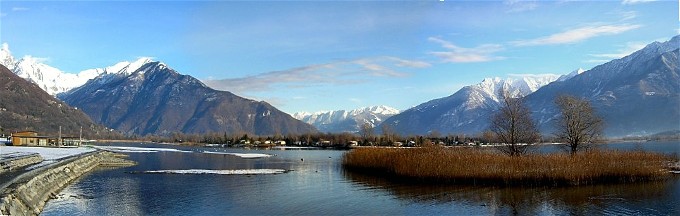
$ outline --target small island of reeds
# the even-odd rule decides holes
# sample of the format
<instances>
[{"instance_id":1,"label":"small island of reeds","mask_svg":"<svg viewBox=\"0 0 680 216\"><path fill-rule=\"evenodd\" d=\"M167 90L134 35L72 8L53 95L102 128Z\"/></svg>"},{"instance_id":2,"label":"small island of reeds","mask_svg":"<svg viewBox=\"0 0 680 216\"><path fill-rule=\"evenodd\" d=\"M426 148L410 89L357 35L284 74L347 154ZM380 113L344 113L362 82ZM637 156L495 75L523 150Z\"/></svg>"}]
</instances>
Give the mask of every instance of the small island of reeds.
<instances>
[{"instance_id":1,"label":"small island of reeds","mask_svg":"<svg viewBox=\"0 0 680 216\"><path fill-rule=\"evenodd\" d=\"M449 148L433 146L420 148L365 148L355 149L345 154L342 162L344 168L350 171L362 172L384 176L397 180L402 180L410 182L506 186L555 186L584 185L610 183L623 183L661 180L670 176L670 164L678 161L674 158L666 155L638 150L634 151L604 150L597 149L573 154L566 153L530 154L519 156L510 156L485 148Z\"/></svg>"}]
</instances>

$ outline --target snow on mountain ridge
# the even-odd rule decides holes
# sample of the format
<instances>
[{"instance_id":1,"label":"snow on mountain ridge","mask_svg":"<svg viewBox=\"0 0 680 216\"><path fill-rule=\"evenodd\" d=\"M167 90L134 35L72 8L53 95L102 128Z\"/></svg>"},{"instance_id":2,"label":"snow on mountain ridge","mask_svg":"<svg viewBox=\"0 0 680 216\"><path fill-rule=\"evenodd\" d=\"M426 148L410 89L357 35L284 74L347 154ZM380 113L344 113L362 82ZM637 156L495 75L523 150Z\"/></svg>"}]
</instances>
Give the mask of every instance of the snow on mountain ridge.
<instances>
[{"instance_id":1,"label":"snow on mountain ridge","mask_svg":"<svg viewBox=\"0 0 680 216\"><path fill-rule=\"evenodd\" d=\"M498 77L488 78L483 79L482 82L475 85L468 86L471 90L478 91L479 94L474 94L474 97L482 97L490 99L496 102L500 102L502 91L508 91L511 97L523 97L558 79L558 75L550 74L544 74L542 75L526 75L519 78L510 78L502 79ZM483 98L471 98L474 99L483 100Z\"/></svg>"},{"instance_id":2,"label":"snow on mountain ridge","mask_svg":"<svg viewBox=\"0 0 680 216\"><path fill-rule=\"evenodd\" d=\"M92 79L103 74L113 74L122 73L128 75L138 69L143 65L152 61L152 59L147 57L142 57L133 62L120 62L105 68L97 68L84 70L78 73L68 73L43 63L42 59L27 55L16 61L11 52L7 43L3 43L0 52L0 63L4 65L14 73L23 78L37 85L51 95L56 95L60 93L65 92L80 86Z\"/></svg>"},{"instance_id":3,"label":"snow on mountain ridge","mask_svg":"<svg viewBox=\"0 0 680 216\"><path fill-rule=\"evenodd\" d=\"M299 112L292 115L294 118L313 125L323 132L357 132L360 125L367 123L374 127L389 117L400 112L398 109L382 105L378 106L364 107L348 111L344 110L327 111L313 112L315 113L305 112Z\"/></svg>"}]
</instances>

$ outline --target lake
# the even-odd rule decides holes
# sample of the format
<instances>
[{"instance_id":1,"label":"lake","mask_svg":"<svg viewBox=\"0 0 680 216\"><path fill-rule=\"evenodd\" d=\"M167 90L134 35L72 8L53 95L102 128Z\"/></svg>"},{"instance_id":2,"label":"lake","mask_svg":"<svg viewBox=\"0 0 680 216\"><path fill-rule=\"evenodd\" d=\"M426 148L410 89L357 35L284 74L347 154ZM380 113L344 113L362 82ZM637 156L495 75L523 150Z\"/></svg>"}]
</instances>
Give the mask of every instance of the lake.
<instances>
[{"instance_id":1,"label":"lake","mask_svg":"<svg viewBox=\"0 0 680 216\"><path fill-rule=\"evenodd\" d=\"M138 162L137 166L115 169L100 169L82 177L62 191L57 198L49 201L45 207L42 215L315 215L504 215L511 214L534 215L574 214L581 215L603 214L608 215L680 215L680 177L676 174L668 180L659 182L570 187L536 187L532 188L510 187L506 188L440 185L426 185L398 183L385 178L363 175L344 171L341 166L341 157L347 151L290 149L286 150L253 150L226 148L209 148L154 144L134 145L127 143L110 145L152 148L164 148L159 151L140 149L132 150L126 153L131 160ZM188 169L227 170L248 170L281 169L288 172L279 174L248 175L186 174L152 174L139 172L165 170L184 170ZM606 148L623 149L640 149L671 154L680 155L680 142L617 143L602 145ZM244 158L236 154L224 153L253 153L274 155L266 158ZM555 146L544 146L542 151L553 151Z\"/></svg>"}]
</instances>

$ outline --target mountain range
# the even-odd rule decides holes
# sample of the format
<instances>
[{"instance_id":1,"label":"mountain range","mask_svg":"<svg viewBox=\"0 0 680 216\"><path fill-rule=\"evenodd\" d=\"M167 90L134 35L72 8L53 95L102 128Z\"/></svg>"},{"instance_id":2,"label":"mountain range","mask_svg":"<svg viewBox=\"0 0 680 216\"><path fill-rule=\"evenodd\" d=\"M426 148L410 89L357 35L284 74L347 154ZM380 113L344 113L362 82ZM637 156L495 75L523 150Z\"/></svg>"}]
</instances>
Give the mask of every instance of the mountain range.
<instances>
[{"instance_id":1,"label":"mountain range","mask_svg":"<svg viewBox=\"0 0 680 216\"><path fill-rule=\"evenodd\" d=\"M405 135L421 135L435 132L444 134L453 133L460 133L473 134L485 130L489 124L489 116L501 106L502 96L503 91L507 91L512 97L523 97L554 81L558 80L561 76L549 74L547 75L536 75L517 78L509 78L505 79L497 78L486 78L480 83L464 87L450 96L429 101L409 109L389 118L382 123L396 132Z\"/></svg>"},{"instance_id":2,"label":"mountain range","mask_svg":"<svg viewBox=\"0 0 680 216\"><path fill-rule=\"evenodd\" d=\"M315 132L315 128L294 118L265 102L251 100L240 97L229 92L215 90L206 86L199 80L187 75L180 74L163 63L159 62L149 62L144 64L135 71L123 70L117 73L103 73L81 86L59 95L65 102L84 111L95 121L127 134L148 135L146 134L167 135L174 132L193 133L215 132L233 134L273 135L278 134L301 134Z\"/></svg>"},{"instance_id":3,"label":"mountain range","mask_svg":"<svg viewBox=\"0 0 680 216\"><path fill-rule=\"evenodd\" d=\"M2 100L0 103L0 134L7 134L20 131L31 130L36 131L41 135L49 135L54 136L58 135L60 128L63 135L68 136L78 136L80 132L81 126L84 136L92 138L96 137L105 138L109 138L118 134L102 126L95 123L83 112L70 106L48 94L36 85L25 80L15 74L3 65L0 65L0 97Z\"/></svg>"},{"instance_id":4,"label":"mountain range","mask_svg":"<svg viewBox=\"0 0 680 216\"><path fill-rule=\"evenodd\" d=\"M348 111L344 110L329 111L325 112L324 111L312 113L302 112L294 113L293 117L314 126L322 132L339 133L346 132L355 133L359 131L361 126L367 123L372 127L379 125L384 120L394 115L399 113L399 110L388 106L381 105L379 106L366 107Z\"/></svg>"},{"instance_id":5,"label":"mountain range","mask_svg":"<svg viewBox=\"0 0 680 216\"><path fill-rule=\"evenodd\" d=\"M676 36L664 43L655 42L621 59L616 59L591 69L563 82L557 82L547 85L525 98L527 105L532 109L534 116L544 134L552 133L555 117L559 115L554 103L554 98L559 95L566 94L586 99L590 101L597 112L605 121L605 135L613 136L648 135L661 132L680 129L680 79L678 74L680 70L678 57L680 45L680 36Z\"/></svg>"},{"instance_id":6,"label":"mountain range","mask_svg":"<svg viewBox=\"0 0 680 216\"><path fill-rule=\"evenodd\" d=\"M67 73L43 63L38 59L31 56L25 56L18 60L13 57L7 44L3 44L0 50L0 62L15 74L35 84L46 92L83 111L94 121L128 135L167 135L174 132L193 133L201 133L214 132L236 134L272 135L279 134L299 134L317 132L315 128L294 118L265 102L249 100L228 92L211 89L198 80L188 75L182 75L160 62L155 62L148 58L140 58L133 62L123 61L108 67L84 70L76 74ZM60 101L52 97L53 101Z\"/></svg>"},{"instance_id":7,"label":"mountain range","mask_svg":"<svg viewBox=\"0 0 680 216\"><path fill-rule=\"evenodd\" d=\"M606 122L605 136L646 135L680 128L680 80L678 76L678 49L680 45L680 36L675 36L669 41L661 43L655 42L638 51L620 59L616 59L586 71L579 69L565 75L548 75L514 76L506 79L488 78L477 84L464 87L450 96L429 101L399 113L396 109L383 106L370 107L347 111L343 110L311 113L296 113L292 116L282 112L265 102L246 99L225 91L214 90L193 77L180 74L163 63L141 58L133 62L122 62L109 67L85 70L75 74L66 73L43 63L39 58L25 56L18 60L13 57L5 43L0 50L0 62L15 74L35 84L48 93L59 98L85 112L93 121L128 134L146 135L151 134L165 135L173 132L196 133L214 132L245 133L261 135L282 134L300 134L318 131L312 125L324 132L357 132L360 125L367 123L378 128L387 127L403 135L419 135L437 132L443 134L479 134L487 129L490 117L500 106L501 92L508 91L510 96L523 98L543 134L549 134L554 130L553 121L559 114L554 104L554 98L565 93L589 100ZM6 98L20 98L21 92L11 92L13 96ZM59 103L58 99L53 101L49 104Z\"/></svg>"},{"instance_id":8,"label":"mountain range","mask_svg":"<svg viewBox=\"0 0 680 216\"><path fill-rule=\"evenodd\" d=\"M538 81L531 77L518 80L485 79L479 84L465 87L450 96L426 102L385 120L382 124L392 128L396 132L404 135L437 132L446 134L451 133L478 134L488 129L490 116L499 108L499 89L510 89L513 97L523 97L542 133L549 136L554 130L554 120L560 115L554 104L554 100L558 95L566 94L589 100L605 121L605 136L613 136L646 135L680 128L680 80L678 76L678 49L680 45L680 36L676 36L664 43L654 42L642 49L620 59L616 59L586 71L580 69L561 77L541 77Z\"/></svg>"},{"instance_id":9,"label":"mountain range","mask_svg":"<svg viewBox=\"0 0 680 216\"><path fill-rule=\"evenodd\" d=\"M41 59L28 55L16 60L9 49L8 43L2 43L0 50L0 64L4 65L15 74L37 85L49 94L54 95L64 92L83 85L89 80L94 78L102 74L121 73L129 73L134 71L146 63L151 62L150 58L140 58L136 61L132 62L123 61L109 67L103 68L88 69L75 74L71 73L67 73L58 69L43 63Z\"/></svg>"}]
</instances>

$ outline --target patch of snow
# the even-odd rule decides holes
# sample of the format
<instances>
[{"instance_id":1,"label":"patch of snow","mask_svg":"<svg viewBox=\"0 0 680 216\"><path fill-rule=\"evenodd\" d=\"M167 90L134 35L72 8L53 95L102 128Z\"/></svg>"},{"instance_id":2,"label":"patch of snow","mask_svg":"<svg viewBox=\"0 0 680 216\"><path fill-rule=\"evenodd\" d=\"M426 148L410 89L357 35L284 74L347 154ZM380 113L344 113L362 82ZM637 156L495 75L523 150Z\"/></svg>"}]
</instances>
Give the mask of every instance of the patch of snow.
<instances>
[{"instance_id":1,"label":"patch of snow","mask_svg":"<svg viewBox=\"0 0 680 216\"><path fill-rule=\"evenodd\" d=\"M44 160L57 160L68 157L85 153L95 151L95 149L91 148L82 147L74 148L65 148L31 147L7 146L0 146L0 154L13 153L39 153Z\"/></svg>"},{"instance_id":2,"label":"patch of snow","mask_svg":"<svg viewBox=\"0 0 680 216\"><path fill-rule=\"evenodd\" d=\"M165 170L143 171L139 173L156 174L206 174L229 175L251 175L272 174L280 174L288 172L283 169L249 169L227 170L218 170L196 169L190 169L186 170Z\"/></svg>"},{"instance_id":3,"label":"patch of snow","mask_svg":"<svg viewBox=\"0 0 680 216\"><path fill-rule=\"evenodd\" d=\"M38 153L43 158L42 162L31 166L26 169L30 170L33 169L57 162L58 161L65 158L94 151L96 149L83 147L73 148L32 147L6 146L0 146L0 154L4 155L7 154L21 154Z\"/></svg>"},{"instance_id":4,"label":"patch of snow","mask_svg":"<svg viewBox=\"0 0 680 216\"><path fill-rule=\"evenodd\" d=\"M237 153L219 152L203 151L202 153L210 154L214 154L231 155L243 158L249 158L247 159L258 158L264 158L273 156L268 154L254 153Z\"/></svg>"}]
</instances>

